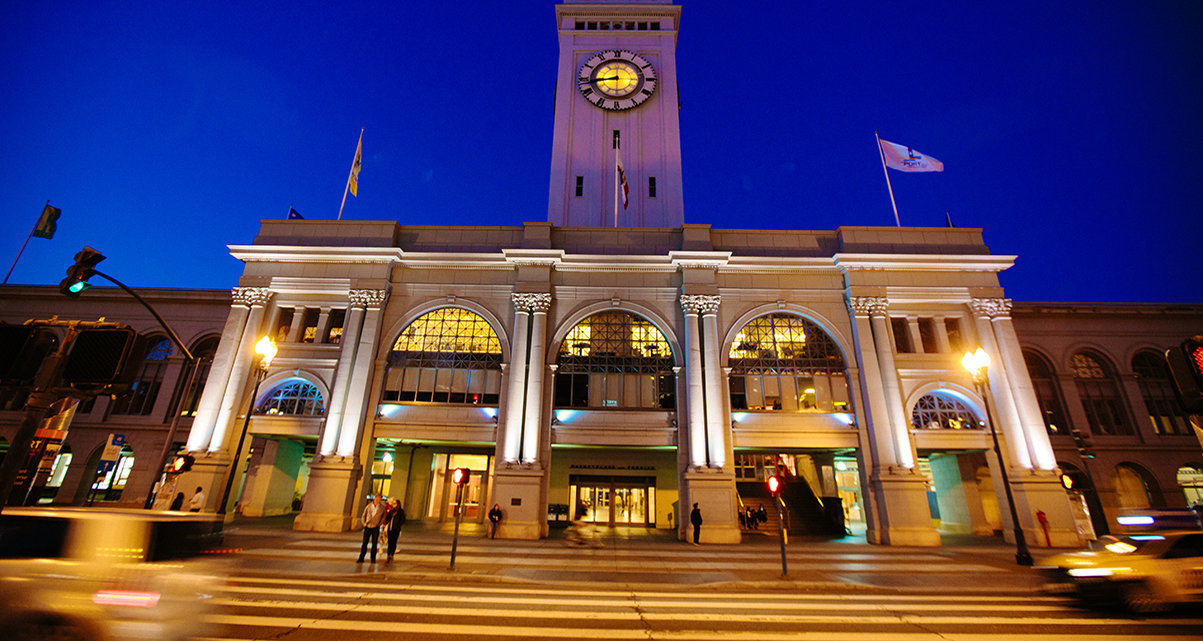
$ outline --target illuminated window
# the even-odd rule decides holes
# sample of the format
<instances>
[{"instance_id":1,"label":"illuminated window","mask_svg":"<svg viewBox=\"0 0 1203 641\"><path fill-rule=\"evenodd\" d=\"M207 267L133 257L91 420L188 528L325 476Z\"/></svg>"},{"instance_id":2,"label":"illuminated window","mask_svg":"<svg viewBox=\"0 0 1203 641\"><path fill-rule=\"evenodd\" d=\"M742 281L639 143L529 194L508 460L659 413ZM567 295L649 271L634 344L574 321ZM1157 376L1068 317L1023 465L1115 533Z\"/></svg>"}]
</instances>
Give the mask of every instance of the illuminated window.
<instances>
[{"instance_id":1,"label":"illuminated window","mask_svg":"<svg viewBox=\"0 0 1203 641\"><path fill-rule=\"evenodd\" d=\"M1188 418L1178 402L1174 390L1172 377L1165 359L1162 355L1154 352L1141 352L1133 357L1132 367L1155 433L1162 435L1188 435L1192 433Z\"/></svg>"},{"instance_id":2,"label":"illuminated window","mask_svg":"<svg viewBox=\"0 0 1203 641\"><path fill-rule=\"evenodd\" d=\"M733 341L728 355L731 410L772 410L830 412L846 411L850 408L845 361L839 348L826 332L804 317L786 313L776 313L754 319L742 328Z\"/></svg>"},{"instance_id":3,"label":"illuminated window","mask_svg":"<svg viewBox=\"0 0 1203 641\"><path fill-rule=\"evenodd\" d=\"M1085 352L1081 352L1073 355L1071 364L1079 396L1086 414L1090 428L1094 434L1112 435L1131 434L1131 428L1126 419L1126 412L1117 382L1111 370L1100 357Z\"/></svg>"},{"instance_id":4,"label":"illuminated window","mask_svg":"<svg viewBox=\"0 0 1203 641\"><path fill-rule=\"evenodd\" d=\"M340 344L346 315L346 309L336 309L331 311L325 337L323 342L331 344Z\"/></svg>"},{"instance_id":5,"label":"illuminated window","mask_svg":"<svg viewBox=\"0 0 1203 641\"><path fill-rule=\"evenodd\" d=\"M256 414L269 415L284 415L305 416L320 415L325 412L324 400L319 389L311 383L302 379L290 379L273 390L256 409Z\"/></svg>"},{"instance_id":6,"label":"illuminated window","mask_svg":"<svg viewBox=\"0 0 1203 641\"><path fill-rule=\"evenodd\" d=\"M123 445L118 456L118 461L92 483L92 490L99 492L93 495L95 500L108 501L116 501L120 499L123 490L127 482L135 461L132 450L128 445ZM99 458L99 453L95 456Z\"/></svg>"},{"instance_id":7,"label":"illuminated window","mask_svg":"<svg viewBox=\"0 0 1203 641\"><path fill-rule=\"evenodd\" d=\"M476 313L460 308L447 307L431 311L418 318L403 330L394 345L386 369L382 401L410 403L444 403L497 406L501 384L502 347L496 333L486 320Z\"/></svg>"},{"instance_id":8,"label":"illuminated window","mask_svg":"<svg viewBox=\"0 0 1203 641\"><path fill-rule=\"evenodd\" d=\"M916 428L925 429L984 429L985 425L977 415L956 397L938 392L933 392L922 397L918 400L912 412L912 423Z\"/></svg>"},{"instance_id":9,"label":"illuminated window","mask_svg":"<svg viewBox=\"0 0 1203 641\"><path fill-rule=\"evenodd\" d=\"M172 352L172 345L170 339L163 339L156 342L146 356L142 367L129 392L116 397L110 406L109 415L148 415L152 412L167 366L167 360Z\"/></svg>"},{"instance_id":10,"label":"illuminated window","mask_svg":"<svg viewBox=\"0 0 1203 641\"><path fill-rule=\"evenodd\" d=\"M1023 355L1027 368L1046 426L1046 430L1051 434L1069 434L1069 427L1056 378L1051 367L1043 358L1034 352L1024 351Z\"/></svg>"},{"instance_id":11,"label":"illuminated window","mask_svg":"<svg viewBox=\"0 0 1203 641\"><path fill-rule=\"evenodd\" d=\"M662 332L647 320L625 311L608 311L592 315L574 326L563 339L557 358L558 367L555 378L555 407L563 407L672 409L676 407L674 363L671 347Z\"/></svg>"}]
</instances>

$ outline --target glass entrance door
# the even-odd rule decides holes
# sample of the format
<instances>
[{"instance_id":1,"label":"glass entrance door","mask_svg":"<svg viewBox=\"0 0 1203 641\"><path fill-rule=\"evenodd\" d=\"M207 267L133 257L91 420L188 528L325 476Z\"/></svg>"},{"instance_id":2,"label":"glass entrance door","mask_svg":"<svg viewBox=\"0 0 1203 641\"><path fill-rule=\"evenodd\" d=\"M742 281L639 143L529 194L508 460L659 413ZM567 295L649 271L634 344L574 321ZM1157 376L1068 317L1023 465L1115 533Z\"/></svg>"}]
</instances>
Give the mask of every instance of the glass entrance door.
<instances>
[{"instance_id":1,"label":"glass entrance door","mask_svg":"<svg viewBox=\"0 0 1203 641\"><path fill-rule=\"evenodd\" d=\"M655 487L653 479L613 477L572 478L569 491L573 501L571 512L572 519L604 525L625 525L646 527L653 524Z\"/></svg>"}]
</instances>

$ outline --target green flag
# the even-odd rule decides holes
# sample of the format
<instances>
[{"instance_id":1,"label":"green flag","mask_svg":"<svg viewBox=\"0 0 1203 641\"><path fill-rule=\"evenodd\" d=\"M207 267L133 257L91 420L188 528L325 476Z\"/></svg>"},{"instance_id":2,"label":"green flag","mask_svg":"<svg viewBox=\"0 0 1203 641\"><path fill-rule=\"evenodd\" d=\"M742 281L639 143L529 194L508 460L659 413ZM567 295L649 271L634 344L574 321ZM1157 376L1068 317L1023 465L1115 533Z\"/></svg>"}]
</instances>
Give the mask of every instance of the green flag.
<instances>
[{"instance_id":1,"label":"green flag","mask_svg":"<svg viewBox=\"0 0 1203 641\"><path fill-rule=\"evenodd\" d=\"M51 206L47 203L44 208L31 235L42 238L51 239L56 229L56 222L61 213L60 209Z\"/></svg>"}]
</instances>

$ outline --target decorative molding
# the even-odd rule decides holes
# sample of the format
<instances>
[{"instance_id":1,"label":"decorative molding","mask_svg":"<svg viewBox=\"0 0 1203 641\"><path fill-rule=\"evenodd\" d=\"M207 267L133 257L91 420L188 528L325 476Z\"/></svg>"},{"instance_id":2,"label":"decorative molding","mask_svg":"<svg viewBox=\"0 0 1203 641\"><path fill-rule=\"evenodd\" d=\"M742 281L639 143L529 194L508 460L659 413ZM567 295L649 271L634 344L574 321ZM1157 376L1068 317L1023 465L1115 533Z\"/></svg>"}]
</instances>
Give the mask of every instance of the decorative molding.
<instances>
[{"instance_id":1,"label":"decorative molding","mask_svg":"<svg viewBox=\"0 0 1203 641\"><path fill-rule=\"evenodd\" d=\"M717 313L720 302L721 296L717 295L682 295L680 298L681 305L686 314L693 314L712 315Z\"/></svg>"},{"instance_id":2,"label":"decorative molding","mask_svg":"<svg viewBox=\"0 0 1203 641\"><path fill-rule=\"evenodd\" d=\"M239 287L232 288L232 296L234 303L249 306L266 306L270 301L274 294L269 288Z\"/></svg>"},{"instance_id":3,"label":"decorative molding","mask_svg":"<svg viewBox=\"0 0 1203 641\"><path fill-rule=\"evenodd\" d=\"M1005 298L975 298L970 300L969 306L975 317L995 319L996 318L1009 318L1012 307L1012 300Z\"/></svg>"},{"instance_id":4,"label":"decorative molding","mask_svg":"<svg viewBox=\"0 0 1203 641\"><path fill-rule=\"evenodd\" d=\"M552 298L551 293L513 293L512 298L516 311L520 312L537 313L545 313L550 309Z\"/></svg>"},{"instance_id":5,"label":"decorative molding","mask_svg":"<svg viewBox=\"0 0 1203 641\"><path fill-rule=\"evenodd\" d=\"M862 316L886 316L888 312L888 298L884 297L848 297L847 302L849 307L855 315Z\"/></svg>"},{"instance_id":6,"label":"decorative molding","mask_svg":"<svg viewBox=\"0 0 1203 641\"><path fill-rule=\"evenodd\" d=\"M349 300L353 306L377 308L381 307L387 297L387 291L383 289L378 290L349 290Z\"/></svg>"}]
</instances>

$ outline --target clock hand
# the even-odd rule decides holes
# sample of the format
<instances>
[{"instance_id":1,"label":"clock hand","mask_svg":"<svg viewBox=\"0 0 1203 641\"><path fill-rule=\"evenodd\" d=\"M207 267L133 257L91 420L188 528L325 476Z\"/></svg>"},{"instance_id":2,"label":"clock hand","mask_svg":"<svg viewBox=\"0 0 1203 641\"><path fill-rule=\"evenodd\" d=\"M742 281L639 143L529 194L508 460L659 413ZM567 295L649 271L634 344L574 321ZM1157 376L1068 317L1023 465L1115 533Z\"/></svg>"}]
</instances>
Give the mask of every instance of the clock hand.
<instances>
[{"instance_id":1,"label":"clock hand","mask_svg":"<svg viewBox=\"0 0 1203 641\"><path fill-rule=\"evenodd\" d=\"M594 82L600 82L604 81L617 80L621 79L621 77L616 75L614 76L603 78L597 78L592 81Z\"/></svg>"}]
</instances>

